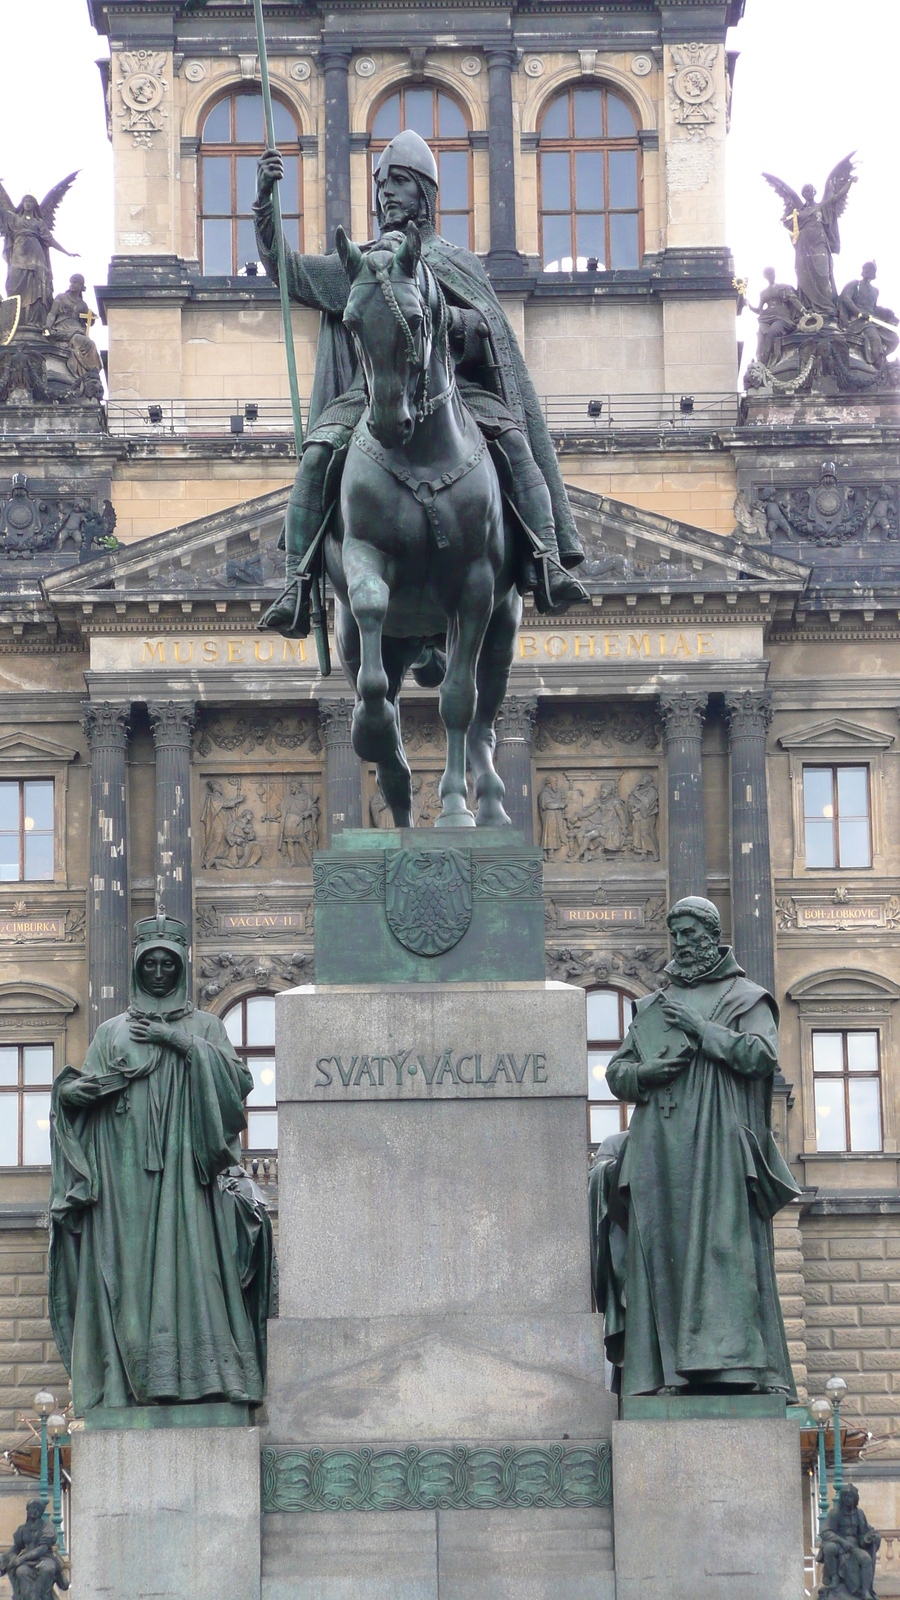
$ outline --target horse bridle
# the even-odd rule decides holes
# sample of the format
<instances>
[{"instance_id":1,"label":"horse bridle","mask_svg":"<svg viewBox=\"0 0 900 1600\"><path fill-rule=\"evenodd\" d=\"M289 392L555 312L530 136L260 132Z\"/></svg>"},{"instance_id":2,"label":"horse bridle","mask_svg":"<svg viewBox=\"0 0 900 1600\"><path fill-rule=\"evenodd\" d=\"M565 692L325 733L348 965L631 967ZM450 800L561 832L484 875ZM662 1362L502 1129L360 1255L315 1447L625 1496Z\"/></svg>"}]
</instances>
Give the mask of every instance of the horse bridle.
<instances>
[{"instance_id":1,"label":"horse bridle","mask_svg":"<svg viewBox=\"0 0 900 1600\"><path fill-rule=\"evenodd\" d=\"M429 294L424 295L423 308L422 352L420 357L414 336L395 294L388 268L380 267L372 263L372 270L390 310L403 335L409 361L413 368L421 364L420 392L416 408L416 421L421 422L434 413L451 399L455 391L455 376L452 372L448 388L432 398L428 398L428 368L433 337L433 322ZM422 265L426 276L426 283L432 282L438 300L440 331L444 336L446 353L447 309L440 283L423 261Z\"/></svg>"}]
</instances>

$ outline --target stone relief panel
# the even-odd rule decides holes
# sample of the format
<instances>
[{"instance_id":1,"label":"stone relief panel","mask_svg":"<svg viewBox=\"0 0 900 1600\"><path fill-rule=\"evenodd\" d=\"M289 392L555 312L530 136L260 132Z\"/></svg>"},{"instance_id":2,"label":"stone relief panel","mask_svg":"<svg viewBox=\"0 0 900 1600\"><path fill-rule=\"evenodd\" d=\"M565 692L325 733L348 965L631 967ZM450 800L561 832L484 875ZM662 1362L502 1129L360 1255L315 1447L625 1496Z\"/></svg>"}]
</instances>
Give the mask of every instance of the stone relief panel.
<instances>
[{"instance_id":1,"label":"stone relief panel","mask_svg":"<svg viewBox=\"0 0 900 1600\"><path fill-rule=\"evenodd\" d=\"M306 750L312 756L318 755L322 748L315 713L271 712L255 712L251 710L245 713L205 715L198 729L196 748L198 755L205 757L219 749L248 757L261 752L274 757L282 750Z\"/></svg>"},{"instance_id":2,"label":"stone relief panel","mask_svg":"<svg viewBox=\"0 0 900 1600\"><path fill-rule=\"evenodd\" d=\"M23 473L15 473L7 486L0 485L0 558L26 562L49 552L83 561L117 548L115 536L116 514L109 499L100 501L89 493L78 495L61 493L59 485L44 485L33 480Z\"/></svg>"},{"instance_id":3,"label":"stone relief panel","mask_svg":"<svg viewBox=\"0 0 900 1600\"><path fill-rule=\"evenodd\" d=\"M125 132L131 134L136 145L151 147L153 135L161 131L168 112L162 104L169 83L163 75L166 65L166 54L150 49L120 52L115 60L121 75L115 84L123 107L118 114Z\"/></svg>"},{"instance_id":4,"label":"stone relief panel","mask_svg":"<svg viewBox=\"0 0 900 1600\"><path fill-rule=\"evenodd\" d=\"M202 956L199 963L198 977L201 1001L208 1004L234 985L252 983L258 990L271 991L278 985L294 986L311 981L314 968L312 952L296 951L289 955L257 954L245 955L222 952Z\"/></svg>"},{"instance_id":5,"label":"stone relief panel","mask_svg":"<svg viewBox=\"0 0 900 1600\"><path fill-rule=\"evenodd\" d=\"M718 57L718 46L714 44L685 43L671 46L671 58L675 70L669 77L670 103L677 123L693 133L701 134L718 116L718 104L715 94L714 68Z\"/></svg>"},{"instance_id":6,"label":"stone relief panel","mask_svg":"<svg viewBox=\"0 0 900 1600\"><path fill-rule=\"evenodd\" d=\"M649 992L666 985L664 970L668 960L668 952L665 945L638 945L628 950L619 950L613 953L584 947L575 948L567 947L548 948L546 954L547 976L552 979L581 985L586 988L616 983L617 979L631 979Z\"/></svg>"},{"instance_id":7,"label":"stone relief panel","mask_svg":"<svg viewBox=\"0 0 900 1600\"><path fill-rule=\"evenodd\" d=\"M818 484L783 486L764 485L754 488L751 509L769 540L809 541L821 549L851 542L895 540L900 536L900 484L859 485L840 481L835 462L823 462Z\"/></svg>"},{"instance_id":8,"label":"stone relief panel","mask_svg":"<svg viewBox=\"0 0 900 1600\"><path fill-rule=\"evenodd\" d=\"M655 863L659 861L659 779L657 769L574 768L563 771L548 768L539 773L535 785L540 841L546 863L581 865L612 860Z\"/></svg>"},{"instance_id":9,"label":"stone relief panel","mask_svg":"<svg viewBox=\"0 0 900 1600\"><path fill-rule=\"evenodd\" d=\"M558 750L583 752L630 750L653 751L661 748L662 728L655 706L627 706L605 705L597 708L585 707L541 717L534 731L533 747L538 753Z\"/></svg>"},{"instance_id":10,"label":"stone relief panel","mask_svg":"<svg viewBox=\"0 0 900 1600\"><path fill-rule=\"evenodd\" d=\"M322 816L324 800L320 774L299 773L243 772L239 773L203 773L201 777L199 844L201 869L226 875L262 871L277 873L298 868L311 871L313 852L323 843Z\"/></svg>"}]
</instances>

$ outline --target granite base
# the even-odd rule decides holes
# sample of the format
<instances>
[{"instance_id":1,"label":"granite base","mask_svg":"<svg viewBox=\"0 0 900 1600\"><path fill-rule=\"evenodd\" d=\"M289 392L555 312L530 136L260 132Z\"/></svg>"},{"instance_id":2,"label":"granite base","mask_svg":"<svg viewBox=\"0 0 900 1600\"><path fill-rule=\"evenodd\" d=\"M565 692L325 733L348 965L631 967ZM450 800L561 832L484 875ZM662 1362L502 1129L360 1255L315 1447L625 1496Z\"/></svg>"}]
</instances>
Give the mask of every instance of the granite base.
<instances>
[{"instance_id":1,"label":"granite base","mask_svg":"<svg viewBox=\"0 0 900 1600\"><path fill-rule=\"evenodd\" d=\"M619 1421L613 1424L613 1478L617 1600L802 1600L804 1593L802 1495L799 1431L793 1419L732 1417L716 1419Z\"/></svg>"}]
</instances>

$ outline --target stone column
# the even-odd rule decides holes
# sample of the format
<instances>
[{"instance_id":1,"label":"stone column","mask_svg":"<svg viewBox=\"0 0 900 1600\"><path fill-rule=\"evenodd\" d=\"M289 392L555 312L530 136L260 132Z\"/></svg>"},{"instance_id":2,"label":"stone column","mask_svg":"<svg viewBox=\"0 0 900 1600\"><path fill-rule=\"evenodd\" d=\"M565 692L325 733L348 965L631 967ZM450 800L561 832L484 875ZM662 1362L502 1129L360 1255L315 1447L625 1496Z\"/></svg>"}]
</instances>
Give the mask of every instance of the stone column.
<instances>
[{"instance_id":1,"label":"stone column","mask_svg":"<svg viewBox=\"0 0 900 1600\"><path fill-rule=\"evenodd\" d=\"M319 714L326 751L326 788L329 838L347 828L361 828L363 824L361 783L361 764L351 745L351 727L354 703L350 698L340 698L335 701L319 701Z\"/></svg>"},{"instance_id":2,"label":"stone column","mask_svg":"<svg viewBox=\"0 0 900 1600\"><path fill-rule=\"evenodd\" d=\"M325 121L324 145L326 253L333 250L335 230L339 224L350 234L350 145L348 73L352 50L344 45L325 44L319 51L318 61L323 77Z\"/></svg>"},{"instance_id":3,"label":"stone column","mask_svg":"<svg viewBox=\"0 0 900 1600\"><path fill-rule=\"evenodd\" d=\"M490 250L486 262L491 270L521 270L522 259L517 250L516 227L513 108L512 103L512 71L516 61L516 51L508 46L486 49L489 78L489 122Z\"/></svg>"},{"instance_id":4,"label":"stone column","mask_svg":"<svg viewBox=\"0 0 900 1600\"><path fill-rule=\"evenodd\" d=\"M156 753L155 825L156 829L156 903L168 916L180 919L192 930L192 845L190 791L191 746L196 710L193 701L169 701L152 703L148 706Z\"/></svg>"},{"instance_id":5,"label":"stone column","mask_svg":"<svg viewBox=\"0 0 900 1600\"><path fill-rule=\"evenodd\" d=\"M772 991L774 987L774 910L768 823L766 735L773 711L769 691L749 689L724 695L730 735L732 815L732 906L733 940L736 956L751 980Z\"/></svg>"},{"instance_id":6,"label":"stone column","mask_svg":"<svg viewBox=\"0 0 900 1600\"><path fill-rule=\"evenodd\" d=\"M127 1009L129 990L129 921L127 857L126 760L130 706L106 703L86 703L82 722L89 744L91 768L91 802L89 844L89 888L87 914L89 981L89 1029L91 1038L100 1022Z\"/></svg>"},{"instance_id":7,"label":"stone column","mask_svg":"<svg viewBox=\"0 0 900 1600\"><path fill-rule=\"evenodd\" d=\"M538 707L537 697L510 695L504 700L499 719L496 765L506 789L504 804L514 826L522 832L527 845L533 844L533 819L531 753L531 738Z\"/></svg>"},{"instance_id":8,"label":"stone column","mask_svg":"<svg viewBox=\"0 0 900 1600\"><path fill-rule=\"evenodd\" d=\"M679 690L661 694L660 706L665 732L668 786L667 830L668 840L669 905L689 894L706 895L706 862L701 745L703 721L708 701L708 694Z\"/></svg>"}]
</instances>

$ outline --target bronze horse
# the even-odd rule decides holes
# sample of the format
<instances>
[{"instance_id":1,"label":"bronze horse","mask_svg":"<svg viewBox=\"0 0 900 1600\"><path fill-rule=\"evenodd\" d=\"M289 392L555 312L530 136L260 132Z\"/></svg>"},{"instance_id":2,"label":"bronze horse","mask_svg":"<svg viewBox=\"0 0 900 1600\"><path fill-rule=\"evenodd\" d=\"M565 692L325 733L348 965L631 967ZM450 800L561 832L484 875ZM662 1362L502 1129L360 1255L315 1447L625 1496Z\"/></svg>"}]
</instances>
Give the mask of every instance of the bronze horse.
<instances>
[{"instance_id":1,"label":"bronze horse","mask_svg":"<svg viewBox=\"0 0 900 1600\"><path fill-rule=\"evenodd\" d=\"M379 786L397 826L412 826L412 784L401 735L397 696L410 667L420 684L440 685L440 713L447 737L446 763L440 786L442 809L435 827L502 826L510 821L502 803L505 788L494 767L494 723L506 691L522 604L514 582L515 552L505 524L500 484L483 435L461 401L448 348L448 312L440 286L421 256L419 230L410 222L404 235L388 235L364 253L337 230L337 248L352 286L343 320L355 340L370 403L349 447L342 477L339 514L325 540L325 563L335 594L336 642L342 665L357 694L351 741L359 758L376 763ZM477 814L467 808L466 758L474 776Z\"/></svg>"}]
</instances>

